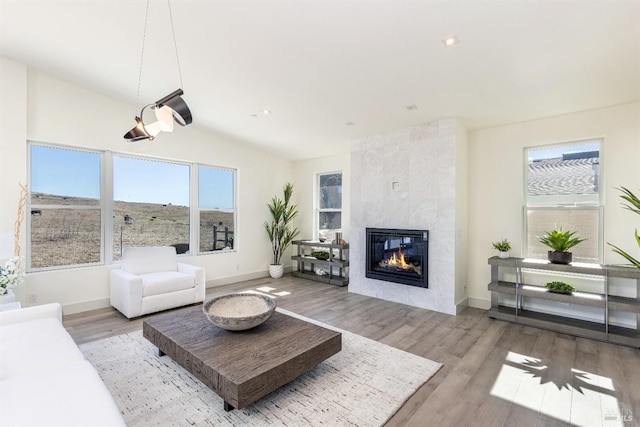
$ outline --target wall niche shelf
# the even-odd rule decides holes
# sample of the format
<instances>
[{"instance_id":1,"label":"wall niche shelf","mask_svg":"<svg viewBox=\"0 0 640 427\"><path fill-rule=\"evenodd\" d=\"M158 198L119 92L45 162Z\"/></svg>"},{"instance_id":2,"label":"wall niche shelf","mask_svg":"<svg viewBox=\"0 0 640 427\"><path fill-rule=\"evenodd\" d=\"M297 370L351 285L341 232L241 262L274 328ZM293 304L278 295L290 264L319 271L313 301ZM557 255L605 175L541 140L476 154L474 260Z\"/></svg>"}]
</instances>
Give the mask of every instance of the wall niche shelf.
<instances>
[{"instance_id":1,"label":"wall niche shelf","mask_svg":"<svg viewBox=\"0 0 640 427\"><path fill-rule=\"evenodd\" d=\"M488 263L491 267L491 281L488 286L491 296L491 307L487 315L492 318L567 334L640 348L640 268L606 265L573 263L568 265L552 264L547 261L518 258L505 258L493 257L488 259ZM576 291L571 294L561 294L548 291L545 287L523 283L523 269L529 271L550 272L561 277L564 274L576 274L602 278L604 291L600 293ZM595 308L602 314L603 322L582 320L570 314L549 314L541 312L540 305L546 301L553 301L565 304ZM611 278L635 279L635 298L622 296L609 293L609 282ZM610 323L611 311L631 313L635 314L635 328L615 326ZM515 282L499 280L501 268L515 275ZM510 296L515 302L515 307L501 304L500 295ZM537 304L531 304L534 299Z\"/></svg>"},{"instance_id":2,"label":"wall niche shelf","mask_svg":"<svg viewBox=\"0 0 640 427\"><path fill-rule=\"evenodd\" d=\"M299 240L291 243L297 247L297 254L290 258L298 263L297 271L293 271L291 275L330 284L341 286L346 286L349 282L347 268L349 266L348 255L349 244L342 245L312 241ZM325 260L318 259L310 255L312 251L323 250L329 252L329 259ZM325 275L320 275L315 272L318 267L327 272Z\"/></svg>"}]
</instances>

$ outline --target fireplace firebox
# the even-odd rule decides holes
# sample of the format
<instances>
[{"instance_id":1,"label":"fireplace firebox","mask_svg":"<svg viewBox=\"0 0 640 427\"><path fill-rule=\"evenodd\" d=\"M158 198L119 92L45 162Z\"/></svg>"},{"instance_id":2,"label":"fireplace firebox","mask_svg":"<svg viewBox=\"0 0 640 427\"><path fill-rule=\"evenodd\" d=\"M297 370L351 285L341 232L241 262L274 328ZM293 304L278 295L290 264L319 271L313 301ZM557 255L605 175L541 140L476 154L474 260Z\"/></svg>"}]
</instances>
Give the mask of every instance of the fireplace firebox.
<instances>
[{"instance_id":1,"label":"fireplace firebox","mask_svg":"<svg viewBox=\"0 0 640 427\"><path fill-rule=\"evenodd\" d=\"M428 230L387 229L373 228L366 228L366 277L386 281L428 288Z\"/></svg>"}]
</instances>

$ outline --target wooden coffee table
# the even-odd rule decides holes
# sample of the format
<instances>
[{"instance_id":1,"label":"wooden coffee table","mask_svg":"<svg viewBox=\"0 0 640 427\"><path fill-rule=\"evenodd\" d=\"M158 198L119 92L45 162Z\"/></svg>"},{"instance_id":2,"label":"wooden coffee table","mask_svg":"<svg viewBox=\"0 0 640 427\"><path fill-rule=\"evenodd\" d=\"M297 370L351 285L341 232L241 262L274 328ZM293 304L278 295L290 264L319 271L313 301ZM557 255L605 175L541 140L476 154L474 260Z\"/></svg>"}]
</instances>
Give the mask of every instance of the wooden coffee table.
<instances>
[{"instance_id":1,"label":"wooden coffee table","mask_svg":"<svg viewBox=\"0 0 640 427\"><path fill-rule=\"evenodd\" d=\"M341 334L296 318L277 312L263 324L250 330L234 332L224 330L210 323L202 311L202 305L158 315L143 321L143 336L158 347L160 356L166 354L223 398L225 410L245 407L292 380L341 350Z\"/></svg>"}]
</instances>

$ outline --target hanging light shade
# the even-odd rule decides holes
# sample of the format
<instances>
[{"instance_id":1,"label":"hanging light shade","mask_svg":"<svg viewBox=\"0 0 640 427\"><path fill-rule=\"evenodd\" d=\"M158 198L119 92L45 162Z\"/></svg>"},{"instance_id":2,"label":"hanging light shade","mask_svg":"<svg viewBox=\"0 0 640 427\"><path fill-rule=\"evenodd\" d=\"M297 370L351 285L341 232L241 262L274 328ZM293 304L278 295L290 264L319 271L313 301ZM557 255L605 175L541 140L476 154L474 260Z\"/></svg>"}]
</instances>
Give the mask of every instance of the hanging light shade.
<instances>
[{"instance_id":1,"label":"hanging light shade","mask_svg":"<svg viewBox=\"0 0 640 427\"><path fill-rule=\"evenodd\" d=\"M173 112L168 106L164 106L159 108L155 108L155 114L158 121L161 125L162 131L168 132L172 132L174 127Z\"/></svg>"},{"instance_id":2,"label":"hanging light shade","mask_svg":"<svg viewBox=\"0 0 640 427\"><path fill-rule=\"evenodd\" d=\"M182 98L183 93L182 89L177 89L177 90L156 102L156 107L169 108L176 123L177 123L181 126L186 126L192 123L192 116L189 108L186 103Z\"/></svg>"},{"instance_id":3,"label":"hanging light shade","mask_svg":"<svg viewBox=\"0 0 640 427\"><path fill-rule=\"evenodd\" d=\"M180 97L185 93L180 88L154 103L145 105L140 111L140 115L135 117L136 126L124 135L125 139L130 142L135 142L145 140L152 140L161 132L172 132L174 127L174 122L184 127L192 124L192 117L191 112L185 101ZM167 0L167 4L170 18L179 77L182 86L182 76L176 40L170 1ZM144 29L144 33L138 83L138 101L139 99L143 60L144 60L144 46L146 37L147 21L150 0L147 0ZM144 112L148 107L154 110L157 121L147 124L144 119Z\"/></svg>"},{"instance_id":4,"label":"hanging light shade","mask_svg":"<svg viewBox=\"0 0 640 427\"><path fill-rule=\"evenodd\" d=\"M153 136L148 133L140 117L136 116L135 118L137 125L123 136L130 142L135 142L144 140L148 139L153 140Z\"/></svg>"},{"instance_id":5,"label":"hanging light shade","mask_svg":"<svg viewBox=\"0 0 640 427\"><path fill-rule=\"evenodd\" d=\"M181 126L189 126L192 122L192 116L189 108L186 103L181 97L183 94L182 88L177 90L159 100L152 104L145 105L142 109L139 116L135 117L137 125L123 136L130 142L136 142L148 139L152 140L161 132L173 132L174 121ZM157 121L146 125L143 119L146 108L154 108Z\"/></svg>"}]
</instances>

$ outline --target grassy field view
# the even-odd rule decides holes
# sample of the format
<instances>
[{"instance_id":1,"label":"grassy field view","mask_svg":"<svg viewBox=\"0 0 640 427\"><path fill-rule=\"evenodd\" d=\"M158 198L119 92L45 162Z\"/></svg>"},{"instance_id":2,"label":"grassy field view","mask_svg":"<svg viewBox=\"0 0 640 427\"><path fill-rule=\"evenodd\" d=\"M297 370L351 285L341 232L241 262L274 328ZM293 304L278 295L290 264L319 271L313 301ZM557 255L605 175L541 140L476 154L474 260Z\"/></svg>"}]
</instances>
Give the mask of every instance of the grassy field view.
<instances>
[{"instance_id":1,"label":"grassy field view","mask_svg":"<svg viewBox=\"0 0 640 427\"><path fill-rule=\"evenodd\" d=\"M34 193L32 197L31 219L31 268L39 268L63 265L74 265L100 262L101 238L101 225L100 210L75 209L73 206L83 205L98 206L98 201L94 199L73 198ZM190 227L189 208L183 206L115 201L113 216L113 249L114 259L120 259L121 247L134 246L188 244ZM219 250L226 246L233 247L233 213L216 212L202 212L200 220L200 252ZM54 205L62 205L66 207L53 209L38 208L37 205L47 206ZM217 242L214 246L214 229L216 233ZM225 242L225 228L227 232Z\"/></svg>"}]
</instances>

